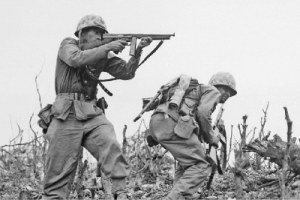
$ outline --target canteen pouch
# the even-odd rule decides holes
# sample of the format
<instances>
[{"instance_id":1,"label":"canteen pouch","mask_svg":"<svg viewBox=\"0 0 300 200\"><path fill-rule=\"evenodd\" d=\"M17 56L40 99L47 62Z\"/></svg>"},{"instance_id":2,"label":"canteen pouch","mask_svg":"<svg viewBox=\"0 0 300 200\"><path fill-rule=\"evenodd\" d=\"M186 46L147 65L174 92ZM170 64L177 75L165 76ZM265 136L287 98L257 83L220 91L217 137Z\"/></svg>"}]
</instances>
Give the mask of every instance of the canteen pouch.
<instances>
[{"instance_id":1,"label":"canteen pouch","mask_svg":"<svg viewBox=\"0 0 300 200\"><path fill-rule=\"evenodd\" d=\"M174 129L174 133L178 136L182 138L187 139L191 137L191 135L196 127L193 122L193 118L191 116L187 115L186 116L182 116L179 118L177 123Z\"/></svg>"}]
</instances>

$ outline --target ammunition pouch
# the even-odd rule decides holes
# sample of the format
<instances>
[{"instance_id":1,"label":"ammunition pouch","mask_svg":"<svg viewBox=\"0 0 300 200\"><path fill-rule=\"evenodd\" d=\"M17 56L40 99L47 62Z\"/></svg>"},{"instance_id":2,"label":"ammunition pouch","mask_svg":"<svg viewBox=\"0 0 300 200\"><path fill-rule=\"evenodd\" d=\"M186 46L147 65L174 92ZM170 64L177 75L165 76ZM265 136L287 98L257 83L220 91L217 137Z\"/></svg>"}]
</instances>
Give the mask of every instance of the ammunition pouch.
<instances>
[{"instance_id":1,"label":"ammunition pouch","mask_svg":"<svg viewBox=\"0 0 300 200\"><path fill-rule=\"evenodd\" d=\"M52 120L53 115L52 114L51 112L52 104L46 104L48 105L44 107L38 114L38 115L40 119L38 120L38 124L42 129L42 131L45 135L46 133L48 128Z\"/></svg>"},{"instance_id":2,"label":"ammunition pouch","mask_svg":"<svg viewBox=\"0 0 300 200\"><path fill-rule=\"evenodd\" d=\"M193 133L196 128L195 124L194 126L194 121L192 117L188 115L184 116L182 116L179 118L177 123L174 129L174 133L178 136L182 138L186 139L190 138L192 133Z\"/></svg>"}]
</instances>

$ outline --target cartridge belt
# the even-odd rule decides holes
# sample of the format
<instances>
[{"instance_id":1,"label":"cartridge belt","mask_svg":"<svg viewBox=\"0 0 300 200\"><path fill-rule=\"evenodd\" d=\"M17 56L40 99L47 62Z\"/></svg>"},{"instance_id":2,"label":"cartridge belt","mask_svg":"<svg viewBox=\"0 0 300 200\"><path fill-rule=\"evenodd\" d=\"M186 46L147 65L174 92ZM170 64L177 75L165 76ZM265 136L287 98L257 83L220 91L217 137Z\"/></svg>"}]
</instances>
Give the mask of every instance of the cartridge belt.
<instances>
[{"instance_id":1,"label":"cartridge belt","mask_svg":"<svg viewBox=\"0 0 300 200\"><path fill-rule=\"evenodd\" d=\"M85 101L85 98L83 93L61 93L57 94L56 98L60 98L72 100Z\"/></svg>"}]
</instances>

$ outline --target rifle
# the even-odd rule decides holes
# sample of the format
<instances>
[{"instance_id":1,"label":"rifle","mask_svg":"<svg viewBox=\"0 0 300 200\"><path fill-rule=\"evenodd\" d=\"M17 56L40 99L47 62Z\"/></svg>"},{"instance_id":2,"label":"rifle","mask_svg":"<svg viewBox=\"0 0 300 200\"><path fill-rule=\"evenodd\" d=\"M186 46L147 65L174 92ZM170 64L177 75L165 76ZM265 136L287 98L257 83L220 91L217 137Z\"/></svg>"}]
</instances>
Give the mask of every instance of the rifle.
<instances>
[{"instance_id":1,"label":"rifle","mask_svg":"<svg viewBox=\"0 0 300 200\"><path fill-rule=\"evenodd\" d=\"M125 33L127 34L105 34L103 35L103 39L119 39L131 42L131 45L129 55L131 56L135 56L136 47L137 39L139 39L143 37L150 37L154 40L161 40L161 43L154 49L156 50L161 45L163 40L169 40L171 36L175 37L175 33L171 34L129 34Z\"/></svg>"},{"instance_id":2,"label":"rifle","mask_svg":"<svg viewBox=\"0 0 300 200\"><path fill-rule=\"evenodd\" d=\"M207 184L207 189L209 189L211 185L214 175L216 170L218 170L218 173L222 175L223 173L220 163L220 161L217 153L217 149L215 146L209 145L209 148L207 153L206 158L208 161L212 166L212 171ZM222 104L214 124L213 127L213 129L216 135L220 138L220 143L221 141L222 145L226 145L226 139L220 132L218 127L222 119L222 115L224 111L223 104Z\"/></svg>"},{"instance_id":3,"label":"rifle","mask_svg":"<svg viewBox=\"0 0 300 200\"><path fill-rule=\"evenodd\" d=\"M100 39L92 42L87 43L79 44L79 48L82 50L86 50L98 47L102 45L104 45L112 41L112 40L116 40L121 39L119 40L124 40L127 42L131 42L130 53L128 53L132 56L135 56L137 39L139 39L143 37L150 37L154 40L161 40L159 44L143 59L138 66L138 67L142 65L152 54L156 52L159 47L163 44L163 40L167 40L171 38L171 36L175 36L175 33L171 34L129 34L125 33L127 34L103 34L101 40ZM114 95L101 83L107 81L111 81L119 79L120 78L113 78L101 80L98 80L99 77L97 77L93 76L92 71L91 73L86 66L87 72L92 78L92 79L96 81L100 86L109 96L110 96ZM116 54L120 53L115 51L114 53Z\"/></svg>"},{"instance_id":4,"label":"rifle","mask_svg":"<svg viewBox=\"0 0 300 200\"><path fill-rule=\"evenodd\" d=\"M148 109L153 102L159 99L160 99L162 93L167 90L171 87L175 85L178 81L179 78L175 78L171 80L171 81L166 84L162 86L161 87L160 89L154 97L144 106L142 110L138 115L133 121L135 122L142 117L142 116Z\"/></svg>"},{"instance_id":5,"label":"rifle","mask_svg":"<svg viewBox=\"0 0 300 200\"><path fill-rule=\"evenodd\" d=\"M139 119L141 118L144 113L155 100L159 98L159 97L162 93L162 90L159 90L157 93L147 104L138 115L133 121L135 122Z\"/></svg>"}]
</instances>

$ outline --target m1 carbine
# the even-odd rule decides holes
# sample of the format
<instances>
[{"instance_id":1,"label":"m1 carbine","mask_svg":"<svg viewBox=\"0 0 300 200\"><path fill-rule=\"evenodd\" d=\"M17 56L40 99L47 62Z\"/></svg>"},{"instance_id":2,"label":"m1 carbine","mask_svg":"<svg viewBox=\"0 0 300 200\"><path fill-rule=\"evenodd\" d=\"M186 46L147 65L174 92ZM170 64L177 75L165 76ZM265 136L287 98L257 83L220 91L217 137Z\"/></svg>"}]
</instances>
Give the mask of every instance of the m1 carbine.
<instances>
[{"instance_id":1,"label":"m1 carbine","mask_svg":"<svg viewBox=\"0 0 300 200\"><path fill-rule=\"evenodd\" d=\"M143 108L141 112L139 113L137 117L135 117L133 121L135 122L141 118L144 113L148 110L151 105L156 104L155 102L159 103L160 99L161 101L162 96L161 96L165 91L169 90L169 88L173 87L178 82L178 78L174 78L166 84L162 86L161 87L157 93L153 98L147 98L143 99Z\"/></svg>"},{"instance_id":2,"label":"m1 carbine","mask_svg":"<svg viewBox=\"0 0 300 200\"><path fill-rule=\"evenodd\" d=\"M145 37L150 37L154 40L161 40L161 42L156 48L156 49L161 45L163 40L169 40L171 36L175 36L175 33L171 34L130 34L126 33L124 34L120 33L122 34L105 34L103 35L103 39L119 39L124 40L128 42L131 42L129 55L131 56L135 56L135 54L137 39L139 39Z\"/></svg>"}]
</instances>

